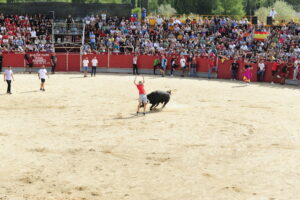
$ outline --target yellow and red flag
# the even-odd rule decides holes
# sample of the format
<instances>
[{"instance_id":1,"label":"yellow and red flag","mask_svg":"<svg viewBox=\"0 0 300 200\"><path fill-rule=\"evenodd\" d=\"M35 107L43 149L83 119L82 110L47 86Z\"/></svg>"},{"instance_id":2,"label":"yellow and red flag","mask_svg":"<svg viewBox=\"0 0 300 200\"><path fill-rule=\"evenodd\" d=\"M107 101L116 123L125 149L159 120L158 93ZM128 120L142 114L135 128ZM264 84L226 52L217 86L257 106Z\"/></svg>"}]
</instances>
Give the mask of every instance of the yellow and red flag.
<instances>
[{"instance_id":1,"label":"yellow and red flag","mask_svg":"<svg viewBox=\"0 0 300 200\"><path fill-rule=\"evenodd\" d=\"M269 32L263 32L255 31L254 34L254 39L257 40L266 40L268 38L269 34Z\"/></svg>"}]
</instances>

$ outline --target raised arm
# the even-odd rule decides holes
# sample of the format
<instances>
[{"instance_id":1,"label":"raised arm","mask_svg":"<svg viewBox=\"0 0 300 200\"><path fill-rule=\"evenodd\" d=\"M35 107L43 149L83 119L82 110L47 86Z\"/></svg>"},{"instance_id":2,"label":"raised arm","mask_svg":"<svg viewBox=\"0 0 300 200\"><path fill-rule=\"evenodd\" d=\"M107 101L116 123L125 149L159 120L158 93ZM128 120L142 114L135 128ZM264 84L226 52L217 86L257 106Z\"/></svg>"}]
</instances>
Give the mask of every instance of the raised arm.
<instances>
[{"instance_id":1,"label":"raised arm","mask_svg":"<svg viewBox=\"0 0 300 200\"><path fill-rule=\"evenodd\" d=\"M136 76L133 83L136 85L137 85L136 82L137 77Z\"/></svg>"},{"instance_id":2,"label":"raised arm","mask_svg":"<svg viewBox=\"0 0 300 200\"><path fill-rule=\"evenodd\" d=\"M143 79L143 85L145 82L144 75L143 77L142 75Z\"/></svg>"}]
</instances>

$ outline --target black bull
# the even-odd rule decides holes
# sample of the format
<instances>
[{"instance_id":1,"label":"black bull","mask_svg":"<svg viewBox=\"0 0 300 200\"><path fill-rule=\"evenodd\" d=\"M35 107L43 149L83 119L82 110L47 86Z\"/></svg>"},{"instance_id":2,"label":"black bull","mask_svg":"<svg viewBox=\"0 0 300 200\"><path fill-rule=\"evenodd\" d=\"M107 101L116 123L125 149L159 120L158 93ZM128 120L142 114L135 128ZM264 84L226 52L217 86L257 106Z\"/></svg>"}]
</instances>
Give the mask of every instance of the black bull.
<instances>
[{"instance_id":1,"label":"black bull","mask_svg":"<svg viewBox=\"0 0 300 200\"><path fill-rule=\"evenodd\" d=\"M165 91L155 91L147 95L148 102L151 104L150 110L153 110L155 108L161 103L163 104L163 108L162 106L163 109L169 101L170 100L171 92L172 91L163 92ZM143 107L143 104L140 106Z\"/></svg>"}]
</instances>

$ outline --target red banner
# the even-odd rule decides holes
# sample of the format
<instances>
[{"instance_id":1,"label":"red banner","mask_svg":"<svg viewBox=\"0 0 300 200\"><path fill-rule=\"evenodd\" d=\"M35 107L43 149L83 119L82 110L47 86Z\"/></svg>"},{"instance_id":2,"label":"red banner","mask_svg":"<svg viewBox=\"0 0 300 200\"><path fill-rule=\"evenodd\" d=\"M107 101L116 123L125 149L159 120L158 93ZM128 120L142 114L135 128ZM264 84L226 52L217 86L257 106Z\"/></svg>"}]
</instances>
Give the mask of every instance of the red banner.
<instances>
[{"instance_id":1,"label":"red banner","mask_svg":"<svg viewBox=\"0 0 300 200\"><path fill-rule=\"evenodd\" d=\"M51 65L51 54L47 53L28 53L30 54L28 55L33 57L33 66L36 67L40 67L44 65L47 67L50 67Z\"/></svg>"}]
</instances>

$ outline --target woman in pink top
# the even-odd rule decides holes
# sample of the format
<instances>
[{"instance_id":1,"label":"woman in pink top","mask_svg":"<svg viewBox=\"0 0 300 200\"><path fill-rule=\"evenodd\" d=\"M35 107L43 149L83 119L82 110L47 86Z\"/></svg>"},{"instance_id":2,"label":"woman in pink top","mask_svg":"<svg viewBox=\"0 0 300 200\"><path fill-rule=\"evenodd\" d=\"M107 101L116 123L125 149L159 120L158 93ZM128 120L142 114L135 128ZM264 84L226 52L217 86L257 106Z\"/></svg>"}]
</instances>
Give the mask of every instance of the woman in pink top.
<instances>
[{"instance_id":1,"label":"woman in pink top","mask_svg":"<svg viewBox=\"0 0 300 200\"><path fill-rule=\"evenodd\" d=\"M139 102L137 110L137 116L139 113L139 111L142 104L144 109L143 115L144 114L145 116L147 103L148 102L146 93L144 87L145 80L144 79L144 75L143 77L143 81L139 81L138 85L136 82L137 77L135 77L134 83L136 86L139 92Z\"/></svg>"}]
</instances>

